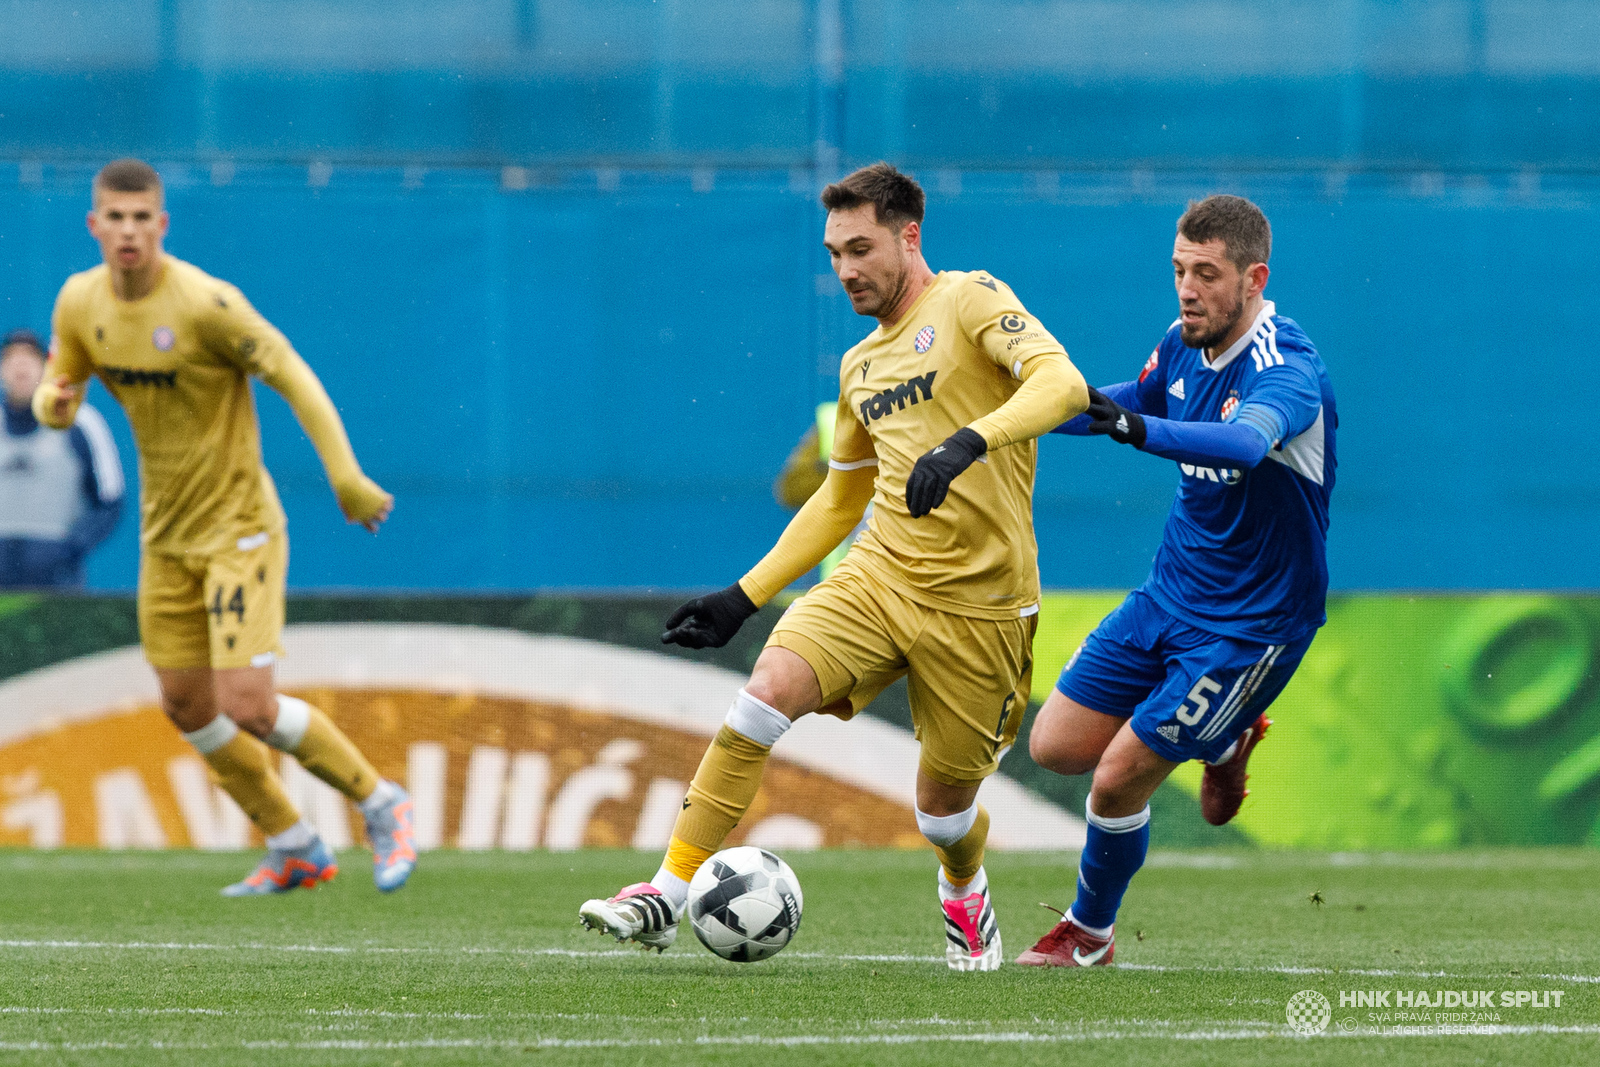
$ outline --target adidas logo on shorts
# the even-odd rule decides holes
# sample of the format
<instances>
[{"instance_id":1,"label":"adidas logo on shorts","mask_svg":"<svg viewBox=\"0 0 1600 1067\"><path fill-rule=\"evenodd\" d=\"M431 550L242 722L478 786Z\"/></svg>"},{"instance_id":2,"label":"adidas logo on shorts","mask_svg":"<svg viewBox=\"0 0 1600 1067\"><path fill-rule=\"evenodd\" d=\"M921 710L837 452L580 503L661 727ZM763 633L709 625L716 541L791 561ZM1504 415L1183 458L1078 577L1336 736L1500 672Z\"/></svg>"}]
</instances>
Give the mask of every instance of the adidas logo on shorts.
<instances>
[{"instance_id":1,"label":"adidas logo on shorts","mask_svg":"<svg viewBox=\"0 0 1600 1067\"><path fill-rule=\"evenodd\" d=\"M1180 736L1180 728L1175 724L1168 723L1157 727L1157 733L1171 742L1178 743Z\"/></svg>"}]
</instances>

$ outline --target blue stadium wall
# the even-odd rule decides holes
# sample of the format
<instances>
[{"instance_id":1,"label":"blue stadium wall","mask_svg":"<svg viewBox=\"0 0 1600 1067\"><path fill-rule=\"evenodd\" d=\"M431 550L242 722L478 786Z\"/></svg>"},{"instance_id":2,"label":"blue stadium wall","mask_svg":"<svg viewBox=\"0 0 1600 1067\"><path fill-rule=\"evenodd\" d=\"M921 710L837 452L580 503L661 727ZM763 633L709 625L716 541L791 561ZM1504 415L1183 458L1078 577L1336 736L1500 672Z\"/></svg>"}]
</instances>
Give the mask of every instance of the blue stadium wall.
<instances>
[{"instance_id":1,"label":"blue stadium wall","mask_svg":"<svg viewBox=\"0 0 1600 1067\"><path fill-rule=\"evenodd\" d=\"M0 324L45 327L59 281L96 258L82 223L93 164L124 151L153 157L168 178L173 252L239 284L324 376L368 470L400 497L396 516L377 539L343 527L310 447L277 397L260 399L267 457L291 515L294 585L406 588L676 588L725 584L767 548L785 520L769 484L818 402L834 395L839 354L865 332L827 272L814 196L820 176L883 155L913 168L930 191L926 246L934 268L985 268L1008 280L1096 383L1130 378L1174 315L1167 259L1174 220L1188 198L1223 189L1253 196L1274 220L1272 296L1319 344L1341 397L1340 471L1329 550L1339 588L1600 587L1600 492L1586 448L1600 391L1585 357L1600 279L1587 265L1600 234L1600 13L1577 3L1126 4L1032 3L368 3L129 2L56 5L0 3ZM1053 438L1042 445L1036 512L1047 586L1118 588L1142 580L1177 478L1172 466L1105 443ZM130 588L137 550L132 515L90 567L96 588ZM133 467L127 428L97 391Z\"/></svg>"}]
</instances>

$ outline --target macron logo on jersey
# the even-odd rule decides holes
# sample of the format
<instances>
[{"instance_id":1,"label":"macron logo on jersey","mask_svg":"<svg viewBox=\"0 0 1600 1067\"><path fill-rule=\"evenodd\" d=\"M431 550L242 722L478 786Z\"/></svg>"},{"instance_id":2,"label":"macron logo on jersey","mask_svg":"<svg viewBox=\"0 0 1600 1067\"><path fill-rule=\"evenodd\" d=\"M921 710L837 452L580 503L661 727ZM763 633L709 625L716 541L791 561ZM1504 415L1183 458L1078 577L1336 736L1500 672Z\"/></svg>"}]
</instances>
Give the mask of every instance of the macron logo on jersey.
<instances>
[{"instance_id":1,"label":"macron logo on jersey","mask_svg":"<svg viewBox=\"0 0 1600 1067\"><path fill-rule=\"evenodd\" d=\"M1185 390L1184 379L1180 378L1170 386L1168 391L1171 395L1180 400L1186 399L1185 394Z\"/></svg>"}]
</instances>

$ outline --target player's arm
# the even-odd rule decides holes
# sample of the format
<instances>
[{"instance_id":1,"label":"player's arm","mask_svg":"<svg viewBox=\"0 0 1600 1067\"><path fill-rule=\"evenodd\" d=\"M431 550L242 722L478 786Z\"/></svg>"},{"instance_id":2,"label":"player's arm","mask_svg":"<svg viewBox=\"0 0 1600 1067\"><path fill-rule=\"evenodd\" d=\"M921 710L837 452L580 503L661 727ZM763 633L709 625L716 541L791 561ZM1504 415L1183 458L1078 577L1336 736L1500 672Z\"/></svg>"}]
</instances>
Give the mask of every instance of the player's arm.
<instances>
[{"instance_id":1,"label":"player's arm","mask_svg":"<svg viewBox=\"0 0 1600 1067\"><path fill-rule=\"evenodd\" d=\"M1166 416L1166 370L1168 358L1179 340L1175 330L1179 324L1175 323L1163 340L1149 356L1136 380L1101 387L1098 391L1126 409L1144 416ZM1088 436L1105 431L1090 429L1094 420L1088 410L1050 431L1075 436Z\"/></svg>"},{"instance_id":2,"label":"player's arm","mask_svg":"<svg viewBox=\"0 0 1600 1067\"><path fill-rule=\"evenodd\" d=\"M209 309L202 323L208 347L258 378L281 395L290 406L317 451L343 513L350 522L359 523L374 532L391 512L394 498L363 473L354 454L340 416L318 378L281 333L261 316L236 289L227 288Z\"/></svg>"},{"instance_id":3,"label":"player's arm","mask_svg":"<svg viewBox=\"0 0 1600 1067\"><path fill-rule=\"evenodd\" d=\"M971 343L1023 384L998 408L957 431L919 459L907 481L906 502L912 518L920 518L944 503L951 481L986 452L1037 438L1086 409L1088 386L1059 343L1031 317L1003 282L975 275L962 282L957 301L962 327Z\"/></svg>"},{"instance_id":4,"label":"player's arm","mask_svg":"<svg viewBox=\"0 0 1600 1067\"><path fill-rule=\"evenodd\" d=\"M721 647L734 636L745 620L775 595L817 565L858 525L875 491L877 460L870 437L841 399L836 416L834 448L823 484L802 506L768 554L738 582L718 592L699 597L681 606L668 620L661 641L690 648Z\"/></svg>"},{"instance_id":5,"label":"player's arm","mask_svg":"<svg viewBox=\"0 0 1600 1067\"><path fill-rule=\"evenodd\" d=\"M72 426L84 397L84 384L93 372L92 358L72 327L69 289L64 287L53 312L51 350L43 371L41 382L32 399L33 413L40 422L55 429L66 429Z\"/></svg>"},{"instance_id":6,"label":"player's arm","mask_svg":"<svg viewBox=\"0 0 1600 1067\"><path fill-rule=\"evenodd\" d=\"M1100 388L1098 392L1124 406L1143 415L1135 382L1122 382ZM1090 436L1098 432L1090 428L1092 420L1091 413L1087 410L1051 430L1050 433L1078 436ZM1091 391L1091 403L1093 395Z\"/></svg>"},{"instance_id":7,"label":"player's arm","mask_svg":"<svg viewBox=\"0 0 1600 1067\"><path fill-rule=\"evenodd\" d=\"M1283 364L1257 375L1250 392L1227 423L1188 422L1141 415L1107 396L1091 390L1090 432L1099 433L1163 458L1196 465L1254 469L1273 448L1307 430L1314 422L1321 406L1321 391L1315 375L1304 361L1292 357Z\"/></svg>"}]
</instances>

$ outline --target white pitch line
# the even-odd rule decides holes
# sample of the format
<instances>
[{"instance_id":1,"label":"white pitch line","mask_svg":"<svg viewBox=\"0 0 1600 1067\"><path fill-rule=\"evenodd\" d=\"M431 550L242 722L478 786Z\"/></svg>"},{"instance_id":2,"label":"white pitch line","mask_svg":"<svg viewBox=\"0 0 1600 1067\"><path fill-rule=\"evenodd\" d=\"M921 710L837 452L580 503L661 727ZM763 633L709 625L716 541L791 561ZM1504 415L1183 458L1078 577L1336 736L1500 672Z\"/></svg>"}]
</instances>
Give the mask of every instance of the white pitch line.
<instances>
[{"instance_id":1,"label":"white pitch line","mask_svg":"<svg viewBox=\"0 0 1600 1067\"><path fill-rule=\"evenodd\" d=\"M678 1039L566 1039L558 1038L498 1039L471 1038L376 1041L349 1039L306 1041L260 1040L227 1045L171 1042L0 1042L0 1052L71 1052L153 1050L215 1051L234 1049L265 1049L291 1051L351 1052L451 1049L612 1049L735 1046L778 1047L948 1044L1057 1044L1112 1040L1236 1041L1245 1040L1387 1040L1420 1037L1551 1036L1600 1034L1600 1024L1558 1025L1495 1025L1451 1027L1447 1033L1433 1033L1423 1026L1375 1034L1328 1033L1312 1038L1301 1037L1285 1026L1259 1026L1181 1030L1157 1029L1092 1029L1070 1033L1043 1033L1032 1031L1010 1031L974 1034L760 1035L707 1036Z\"/></svg>"},{"instance_id":2,"label":"white pitch line","mask_svg":"<svg viewBox=\"0 0 1600 1067\"><path fill-rule=\"evenodd\" d=\"M654 955L631 948L580 950L553 947L521 948L463 946L454 948L391 946L351 946L300 944L171 942L0 939L0 948L87 950L247 952L261 951L342 955L377 954L447 954L531 956L612 959L646 958L666 962L704 962L706 958L697 954ZM1342 968L1290 965L1220 966L1142 964L1118 961L1111 966L1117 970L1177 973L1260 974L1426 978L1486 980L1524 978L1600 985L1600 975L1541 973L1514 975L1390 969ZM943 956L907 954L836 954L813 952L786 952L787 959L829 960L847 962L906 963L935 963L943 960Z\"/></svg>"}]
</instances>

